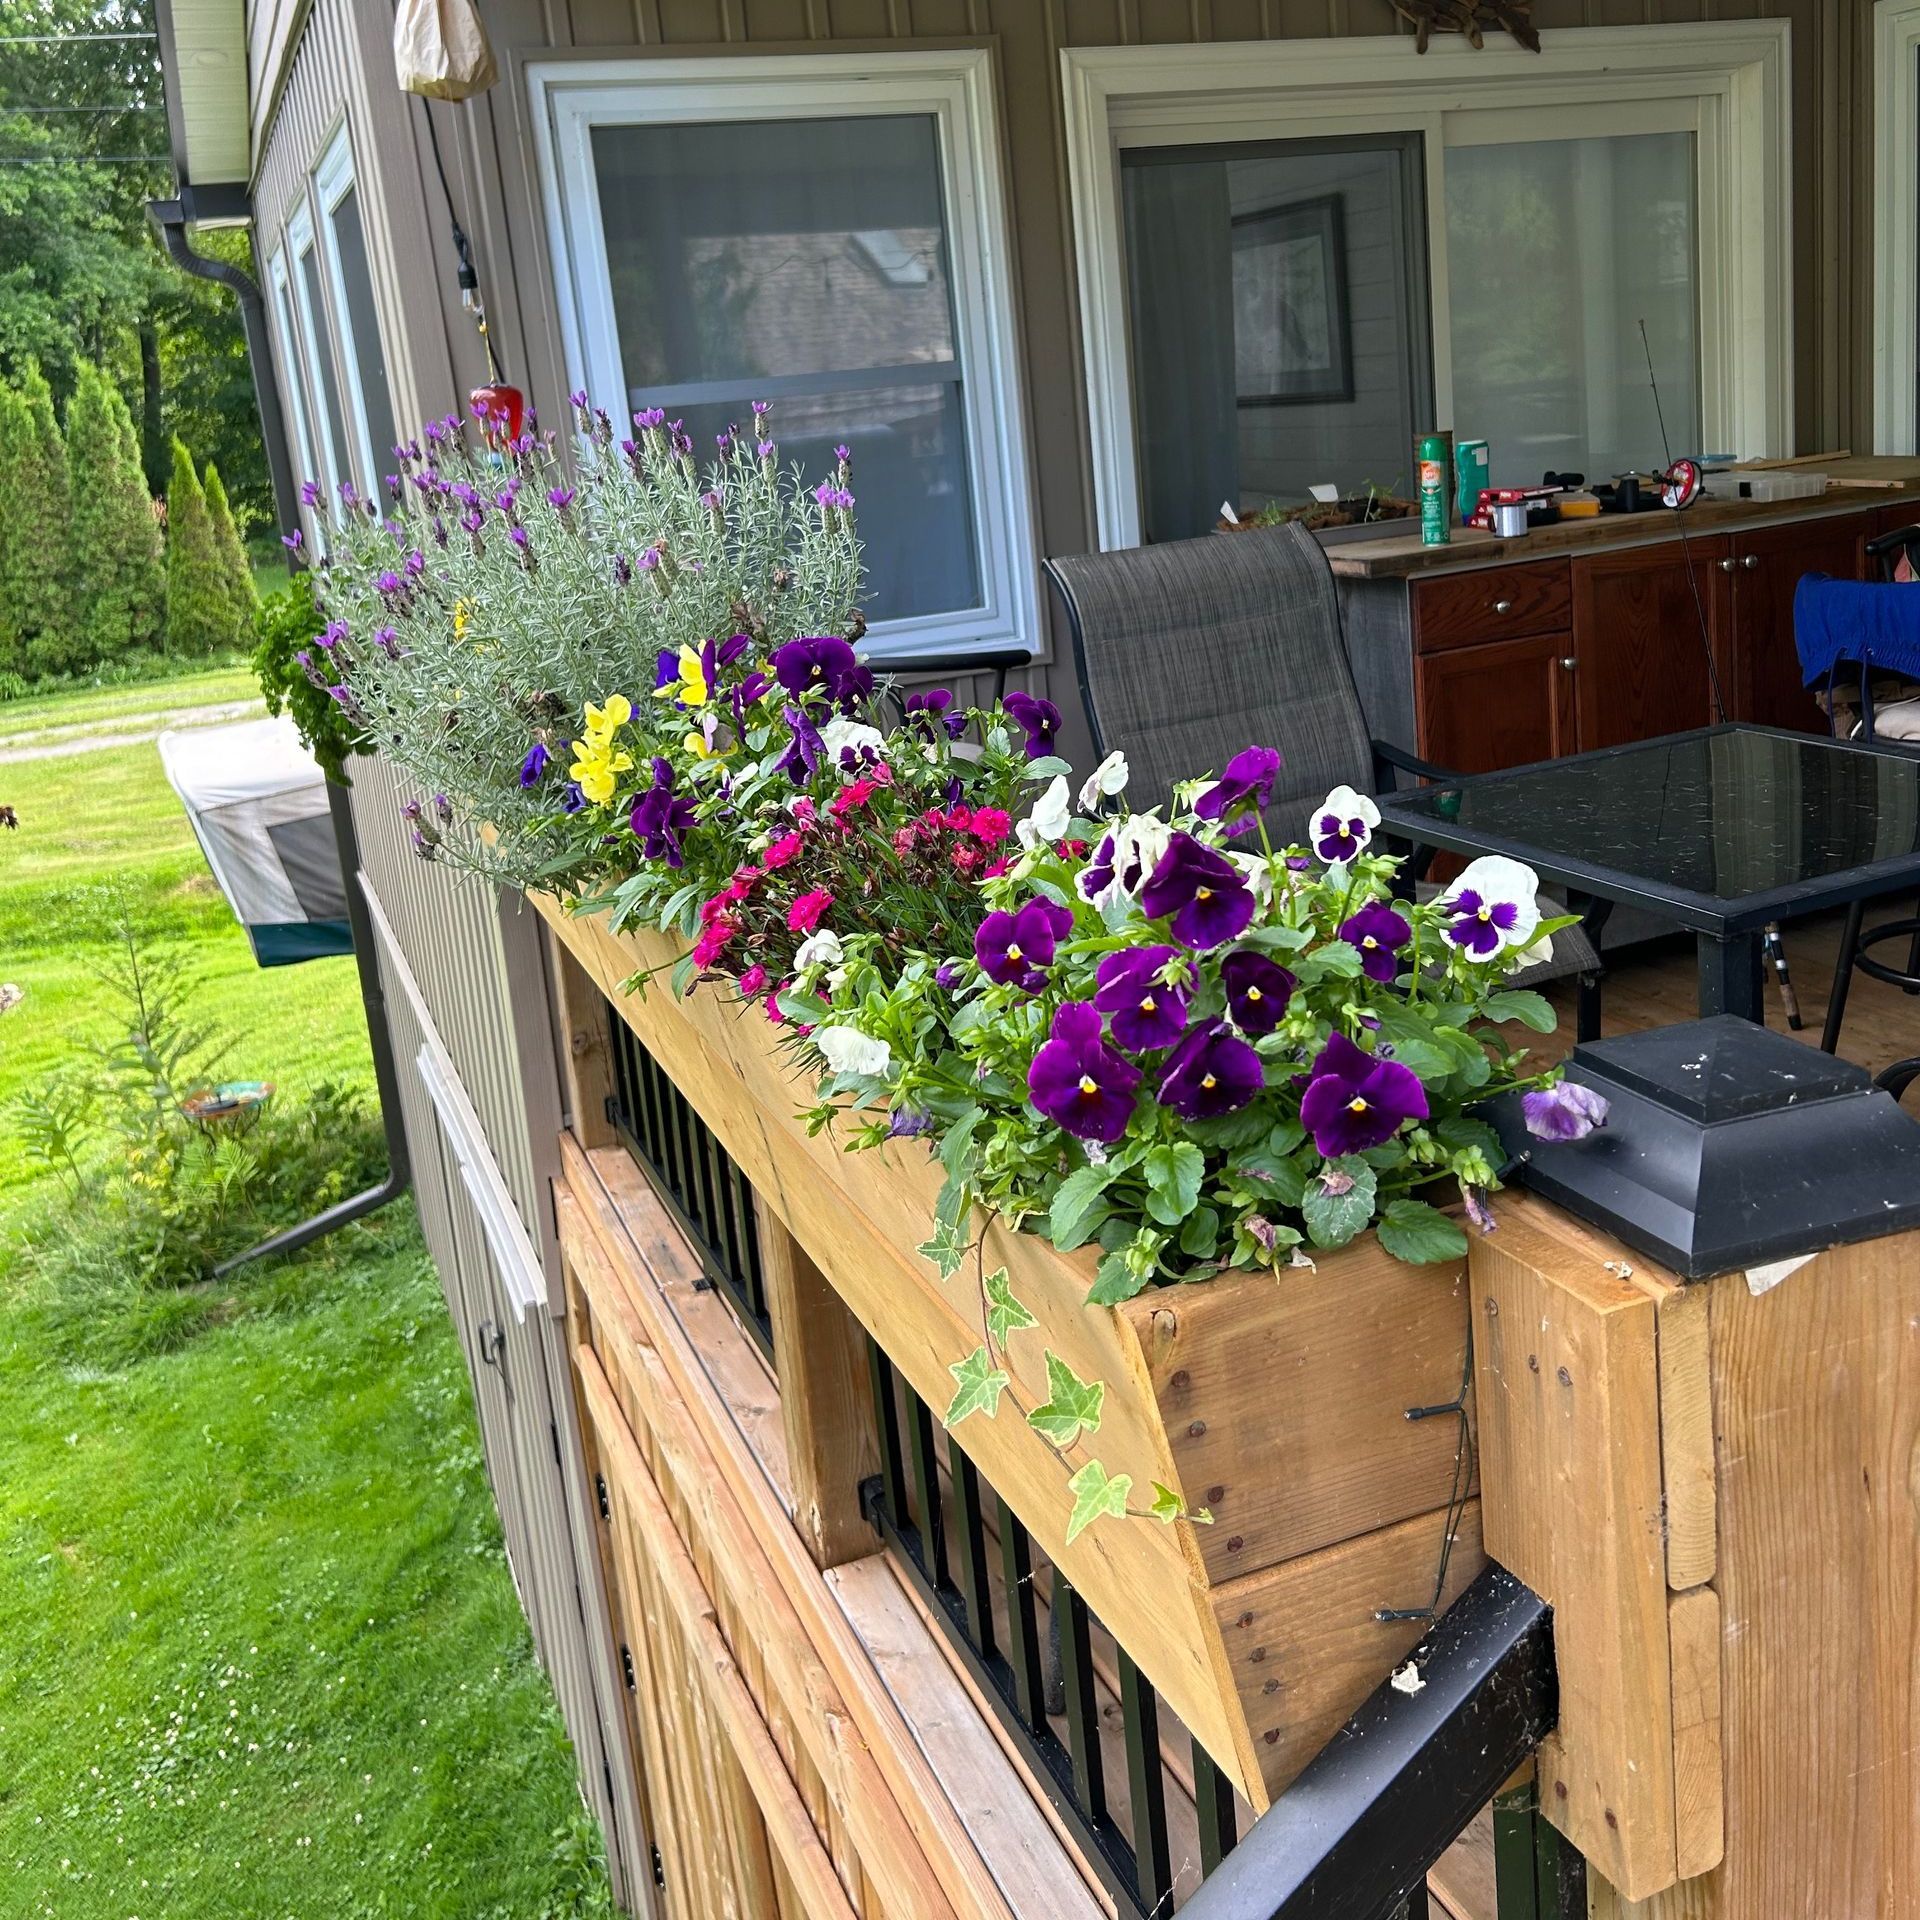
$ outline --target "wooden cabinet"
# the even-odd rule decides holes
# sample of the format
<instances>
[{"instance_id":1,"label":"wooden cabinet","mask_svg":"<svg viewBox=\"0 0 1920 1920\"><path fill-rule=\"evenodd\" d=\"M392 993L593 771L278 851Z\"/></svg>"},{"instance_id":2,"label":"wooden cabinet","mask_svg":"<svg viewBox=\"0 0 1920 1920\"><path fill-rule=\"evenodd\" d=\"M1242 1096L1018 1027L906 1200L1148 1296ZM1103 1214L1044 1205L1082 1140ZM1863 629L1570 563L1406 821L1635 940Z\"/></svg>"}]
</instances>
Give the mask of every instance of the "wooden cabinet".
<instances>
[{"instance_id":1,"label":"wooden cabinet","mask_svg":"<svg viewBox=\"0 0 1920 1920\"><path fill-rule=\"evenodd\" d=\"M1858 578L1863 570L1865 541L1877 530L1878 512L1767 527L1733 536L1730 553L1721 563L1731 584L1730 642L1724 650L1731 683L1725 689L1732 719L1820 734L1827 732L1827 717L1803 682L1793 629L1793 601L1800 577L1813 572L1845 579Z\"/></svg>"},{"instance_id":2,"label":"wooden cabinet","mask_svg":"<svg viewBox=\"0 0 1920 1920\"><path fill-rule=\"evenodd\" d=\"M1590 751L1708 724L1713 717L1706 646L1723 659L1727 648L1728 577L1720 565L1732 552L1726 539L1707 539L1618 550L1579 559L1572 570L1576 734L1579 751Z\"/></svg>"},{"instance_id":3,"label":"wooden cabinet","mask_svg":"<svg viewBox=\"0 0 1920 1920\"><path fill-rule=\"evenodd\" d=\"M1476 645L1451 647L1416 656L1416 705L1420 720L1420 753L1439 765L1461 773L1489 772L1574 752L1572 633L1562 631Z\"/></svg>"},{"instance_id":4,"label":"wooden cabinet","mask_svg":"<svg viewBox=\"0 0 1920 1920\"><path fill-rule=\"evenodd\" d=\"M1570 572L1566 560L1547 559L1441 577L1421 584L1416 595L1416 646L1423 652L1443 646L1483 644L1494 640L1566 629L1570 620Z\"/></svg>"}]
</instances>

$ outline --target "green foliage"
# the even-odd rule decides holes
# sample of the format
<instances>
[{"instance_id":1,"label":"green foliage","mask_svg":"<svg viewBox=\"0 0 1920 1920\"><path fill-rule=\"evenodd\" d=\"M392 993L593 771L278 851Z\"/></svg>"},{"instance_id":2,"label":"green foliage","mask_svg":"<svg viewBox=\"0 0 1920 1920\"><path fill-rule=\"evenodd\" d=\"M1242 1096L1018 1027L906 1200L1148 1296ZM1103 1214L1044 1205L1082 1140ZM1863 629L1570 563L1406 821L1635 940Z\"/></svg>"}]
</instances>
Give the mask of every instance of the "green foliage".
<instances>
[{"instance_id":1,"label":"green foliage","mask_svg":"<svg viewBox=\"0 0 1920 1920\"><path fill-rule=\"evenodd\" d=\"M169 651L178 656L204 656L229 649L239 637L226 570L217 547L205 492L186 447L174 441L172 474L167 491L167 634Z\"/></svg>"},{"instance_id":2,"label":"green foliage","mask_svg":"<svg viewBox=\"0 0 1920 1920\"><path fill-rule=\"evenodd\" d=\"M1062 1453L1074 1445L1082 1433L1097 1431L1101 1421L1105 1383L1082 1381L1059 1356L1048 1349L1045 1356L1050 1399L1030 1411L1027 1423Z\"/></svg>"},{"instance_id":3,"label":"green foliage","mask_svg":"<svg viewBox=\"0 0 1920 1920\"><path fill-rule=\"evenodd\" d=\"M322 623L314 603L312 576L303 571L261 602L258 640L251 659L270 713L290 713L305 745L331 779L345 781L345 762L361 745L361 733L319 682L309 675L300 657L310 657Z\"/></svg>"},{"instance_id":4,"label":"green foliage","mask_svg":"<svg viewBox=\"0 0 1920 1920\"><path fill-rule=\"evenodd\" d=\"M205 467L204 490L214 549L220 563L238 641L247 645L253 638L261 600L254 582L252 568L236 525L224 485L215 464L210 460Z\"/></svg>"},{"instance_id":5,"label":"green foliage","mask_svg":"<svg viewBox=\"0 0 1920 1920\"><path fill-rule=\"evenodd\" d=\"M0 640L0 664L34 675L66 671L78 663L80 642L72 622L69 589L72 531L67 456L47 385L36 364L28 363L12 391L0 398L0 606L5 638Z\"/></svg>"},{"instance_id":6,"label":"green foliage","mask_svg":"<svg viewBox=\"0 0 1920 1920\"><path fill-rule=\"evenodd\" d=\"M161 537L146 486L131 418L121 394L100 369L82 361L68 415L68 456L73 477L72 520L75 625L90 661L113 661L160 648L164 631L165 576Z\"/></svg>"},{"instance_id":7,"label":"green foliage","mask_svg":"<svg viewBox=\"0 0 1920 1920\"><path fill-rule=\"evenodd\" d=\"M944 1425L950 1429L977 1411L991 1417L996 1413L1000 1396L1010 1383L1010 1375L1004 1370L993 1366L986 1347L982 1345L960 1362L951 1364L948 1369L956 1383L956 1390L944 1414Z\"/></svg>"},{"instance_id":8,"label":"green foliage","mask_svg":"<svg viewBox=\"0 0 1920 1920\"><path fill-rule=\"evenodd\" d=\"M1072 1504L1067 1525L1066 1540L1069 1546L1089 1524L1102 1517L1122 1518L1127 1514L1127 1499L1133 1483L1129 1474L1110 1475L1098 1459L1088 1461L1068 1479L1068 1489L1072 1496Z\"/></svg>"}]
</instances>

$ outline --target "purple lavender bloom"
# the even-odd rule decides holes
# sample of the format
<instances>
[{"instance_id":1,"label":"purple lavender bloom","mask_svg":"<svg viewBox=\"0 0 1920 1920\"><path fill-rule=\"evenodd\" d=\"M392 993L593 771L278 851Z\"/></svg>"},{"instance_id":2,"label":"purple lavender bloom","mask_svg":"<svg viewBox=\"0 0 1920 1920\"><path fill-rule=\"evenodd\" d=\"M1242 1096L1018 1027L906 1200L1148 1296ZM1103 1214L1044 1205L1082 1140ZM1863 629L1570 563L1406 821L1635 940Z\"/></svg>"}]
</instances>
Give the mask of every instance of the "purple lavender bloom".
<instances>
[{"instance_id":1,"label":"purple lavender bloom","mask_svg":"<svg viewBox=\"0 0 1920 1920\"><path fill-rule=\"evenodd\" d=\"M323 691L327 690L330 684L326 676L319 668L308 650L302 649L296 653L295 658L311 684Z\"/></svg>"},{"instance_id":2,"label":"purple lavender bloom","mask_svg":"<svg viewBox=\"0 0 1920 1920\"><path fill-rule=\"evenodd\" d=\"M470 509L461 515L460 524L470 535L477 537L484 525L484 517L478 509Z\"/></svg>"},{"instance_id":3,"label":"purple lavender bloom","mask_svg":"<svg viewBox=\"0 0 1920 1920\"><path fill-rule=\"evenodd\" d=\"M1138 904L1149 919L1169 918L1174 938L1195 951L1213 948L1242 934L1254 916L1256 902L1238 869L1222 855L1186 834L1176 834L1138 894Z\"/></svg>"},{"instance_id":4,"label":"purple lavender bloom","mask_svg":"<svg viewBox=\"0 0 1920 1920\"><path fill-rule=\"evenodd\" d=\"M509 529L509 541L518 551L525 552L530 551L530 540L528 532L524 525L516 524Z\"/></svg>"},{"instance_id":5,"label":"purple lavender bloom","mask_svg":"<svg viewBox=\"0 0 1920 1920\"><path fill-rule=\"evenodd\" d=\"M437 792L432 796L435 813L443 824L451 824L453 816L453 808L449 797L443 792Z\"/></svg>"},{"instance_id":6,"label":"purple lavender bloom","mask_svg":"<svg viewBox=\"0 0 1920 1920\"><path fill-rule=\"evenodd\" d=\"M812 721L798 705L788 704L783 708L783 717L792 734L791 742L776 763L776 769L785 772L795 786L803 786L818 770L825 756L824 742Z\"/></svg>"},{"instance_id":7,"label":"purple lavender bloom","mask_svg":"<svg viewBox=\"0 0 1920 1920\"><path fill-rule=\"evenodd\" d=\"M316 638L316 642L321 648L330 651L349 638L349 632L346 622L336 619L328 622L324 629Z\"/></svg>"},{"instance_id":8,"label":"purple lavender bloom","mask_svg":"<svg viewBox=\"0 0 1920 1920\"><path fill-rule=\"evenodd\" d=\"M764 400L755 400L750 403L753 416L758 420L770 411L771 403Z\"/></svg>"},{"instance_id":9,"label":"purple lavender bloom","mask_svg":"<svg viewBox=\"0 0 1920 1920\"><path fill-rule=\"evenodd\" d=\"M405 481L400 473L390 473L384 476L384 483L392 498L397 501L403 496Z\"/></svg>"},{"instance_id":10,"label":"purple lavender bloom","mask_svg":"<svg viewBox=\"0 0 1920 1920\"><path fill-rule=\"evenodd\" d=\"M547 490L546 498L551 506L558 511L563 512L570 507L575 497L575 490L569 487L558 486Z\"/></svg>"},{"instance_id":11,"label":"purple lavender bloom","mask_svg":"<svg viewBox=\"0 0 1920 1920\"><path fill-rule=\"evenodd\" d=\"M764 461L771 461L777 453L777 444L769 439L758 442L756 450L759 458Z\"/></svg>"},{"instance_id":12,"label":"purple lavender bloom","mask_svg":"<svg viewBox=\"0 0 1920 1920\"><path fill-rule=\"evenodd\" d=\"M566 783L561 800L562 810L568 814L577 814L586 808L587 802L580 784L571 780Z\"/></svg>"},{"instance_id":13,"label":"purple lavender bloom","mask_svg":"<svg viewBox=\"0 0 1920 1920\"><path fill-rule=\"evenodd\" d=\"M1026 755L1030 760L1051 754L1063 717L1053 702L1016 690L1004 696L1003 706L1008 715L1022 728Z\"/></svg>"},{"instance_id":14,"label":"purple lavender bloom","mask_svg":"<svg viewBox=\"0 0 1920 1920\"><path fill-rule=\"evenodd\" d=\"M975 933L975 957L982 970L996 983L1017 985L1030 994L1040 992L1047 982L1046 969L1053 963L1058 940L1072 928L1072 911L1044 898L1034 898L1014 912L997 911L986 914Z\"/></svg>"},{"instance_id":15,"label":"purple lavender bloom","mask_svg":"<svg viewBox=\"0 0 1920 1920\"><path fill-rule=\"evenodd\" d=\"M408 592L407 583L398 572L388 570L381 573L375 581L376 590L383 596L389 598L404 598Z\"/></svg>"},{"instance_id":16,"label":"purple lavender bloom","mask_svg":"<svg viewBox=\"0 0 1920 1920\"><path fill-rule=\"evenodd\" d=\"M1297 983L1296 976L1261 953L1242 949L1229 954L1221 964L1221 978L1233 1022L1243 1032L1257 1037L1272 1032L1284 1017Z\"/></svg>"},{"instance_id":17,"label":"purple lavender bloom","mask_svg":"<svg viewBox=\"0 0 1920 1920\"><path fill-rule=\"evenodd\" d=\"M634 424L645 431L662 426L665 420L664 409L656 407L636 411L633 415Z\"/></svg>"},{"instance_id":18,"label":"purple lavender bloom","mask_svg":"<svg viewBox=\"0 0 1920 1920\"><path fill-rule=\"evenodd\" d=\"M1404 917L1383 902L1375 901L1362 907L1343 922L1338 931L1340 939L1360 950L1362 971L1367 978L1381 984L1392 984L1400 970L1395 954L1411 940L1411 927Z\"/></svg>"},{"instance_id":19,"label":"purple lavender bloom","mask_svg":"<svg viewBox=\"0 0 1920 1920\"><path fill-rule=\"evenodd\" d=\"M1537 1138L1552 1141L1578 1141L1608 1123L1609 1105L1605 1098L1582 1084L1564 1080L1551 1088L1526 1092L1522 1098L1523 1116L1528 1132Z\"/></svg>"},{"instance_id":20,"label":"purple lavender bloom","mask_svg":"<svg viewBox=\"0 0 1920 1920\"><path fill-rule=\"evenodd\" d=\"M1028 1074L1029 1097L1038 1111L1075 1137L1113 1143L1125 1135L1142 1071L1103 1042L1101 1014L1089 1003L1075 1002L1060 1006L1054 1017L1049 1039L1036 1052Z\"/></svg>"},{"instance_id":21,"label":"purple lavender bloom","mask_svg":"<svg viewBox=\"0 0 1920 1920\"><path fill-rule=\"evenodd\" d=\"M321 506L325 500L324 488L317 480L309 479L302 484L300 499L303 505L309 508Z\"/></svg>"},{"instance_id":22,"label":"purple lavender bloom","mask_svg":"<svg viewBox=\"0 0 1920 1920\"><path fill-rule=\"evenodd\" d=\"M1093 1005L1107 1017L1113 1038L1131 1051L1149 1051L1173 1045L1185 1033L1191 996L1191 975L1183 954L1176 947L1159 945L1113 952L1102 957L1096 971L1097 989ZM1162 977L1171 968L1179 968L1180 977L1172 984Z\"/></svg>"},{"instance_id":23,"label":"purple lavender bloom","mask_svg":"<svg viewBox=\"0 0 1920 1920\"><path fill-rule=\"evenodd\" d=\"M404 819L412 823L418 823L422 820L424 810L422 804L419 800L411 798L402 803L400 810Z\"/></svg>"},{"instance_id":24,"label":"purple lavender bloom","mask_svg":"<svg viewBox=\"0 0 1920 1920\"><path fill-rule=\"evenodd\" d=\"M801 698L819 691L835 704L845 707L873 692L873 673L859 664L852 646L844 638L829 635L796 637L775 650L769 661L780 684L790 693Z\"/></svg>"},{"instance_id":25,"label":"purple lavender bloom","mask_svg":"<svg viewBox=\"0 0 1920 1920\"><path fill-rule=\"evenodd\" d=\"M282 544L291 553L298 554L304 549L304 535L301 529L296 528L290 533L282 535Z\"/></svg>"},{"instance_id":26,"label":"purple lavender bloom","mask_svg":"<svg viewBox=\"0 0 1920 1920\"><path fill-rule=\"evenodd\" d=\"M398 638L397 630L388 624L377 629L374 635L374 642L389 659L397 660L403 657Z\"/></svg>"},{"instance_id":27,"label":"purple lavender bloom","mask_svg":"<svg viewBox=\"0 0 1920 1920\"><path fill-rule=\"evenodd\" d=\"M524 790L532 788L543 778L551 757L544 743L536 742L525 756L519 771L519 785Z\"/></svg>"},{"instance_id":28,"label":"purple lavender bloom","mask_svg":"<svg viewBox=\"0 0 1920 1920\"><path fill-rule=\"evenodd\" d=\"M1283 759L1276 749L1252 745L1235 755L1228 763L1220 779L1196 800L1193 810L1200 819L1226 822L1229 833L1250 829L1256 816L1271 804L1275 784Z\"/></svg>"},{"instance_id":29,"label":"purple lavender bloom","mask_svg":"<svg viewBox=\"0 0 1920 1920\"><path fill-rule=\"evenodd\" d=\"M632 803L628 821L647 858L664 859L669 867L677 869L684 865L683 839L696 822L696 806L692 798L673 790L673 769L667 760L657 756L653 762L654 785Z\"/></svg>"},{"instance_id":30,"label":"purple lavender bloom","mask_svg":"<svg viewBox=\"0 0 1920 1920\"><path fill-rule=\"evenodd\" d=\"M1408 1120L1426 1118L1429 1110L1425 1091L1416 1075L1403 1065L1369 1055L1343 1034L1335 1032L1311 1067L1308 1085L1303 1093L1300 1117L1324 1159L1332 1160L1382 1145Z\"/></svg>"},{"instance_id":31,"label":"purple lavender bloom","mask_svg":"<svg viewBox=\"0 0 1920 1920\"><path fill-rule=\"evenodd\" d=\"M417 579L425 573L426 561L423 553L416 549L407 554L404 564L404 573L410 582Z\"/></svg>"},{"instance_id":32,"label":"purple lavender bloom","mask_svg":"<svg viewBox=\"0 0 1920 1920\"><path fill-rule=\"evenodd\" d=\"M1252 1047L1229 1031L1223 1022L1213 1021L1196 1024L1168 1057L1158 1090L1158 1100L1172 1111L1188 1120L1212 1118L1235 1112L1249 1104L1261 1090L1264 1078L1261 1060Z\"/></svg>"},{"instance_id":33,"label":"purple lavender bloom","mask_svg":"<svg viewBox=\"0 0 1920 1920\"><path fill-rule=\"evenodd\" d=\"M365 713L351 689L343 683L329 686L327 690L330 696L355 724L363 726L367 724Z\"/></svg>"}]
</instances>

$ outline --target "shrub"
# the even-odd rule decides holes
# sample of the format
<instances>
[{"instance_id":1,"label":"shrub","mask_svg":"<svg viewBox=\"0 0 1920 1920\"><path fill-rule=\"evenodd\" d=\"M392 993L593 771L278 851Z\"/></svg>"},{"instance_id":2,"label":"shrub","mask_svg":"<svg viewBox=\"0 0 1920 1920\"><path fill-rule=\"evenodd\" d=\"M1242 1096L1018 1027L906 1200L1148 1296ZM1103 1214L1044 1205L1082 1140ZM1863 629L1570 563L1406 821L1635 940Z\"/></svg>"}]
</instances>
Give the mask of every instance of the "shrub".
<instances>
[{"instance_id":1,"label":"shrub","mask_svg":"<svg viewBox=\"0 0 1920 1920\"><path fill-rule=\"evenodd\" d=\"M19 387L0 404L0 564L0 597L10 644L0 655L0 664L35 674L69 670L76 662L76 635L70 615L71 504L66 450L54 413L50 392L37 367L30 365Z\"/></svg>"},{"instance_id":2,"label":"shrub","mask_svg":"<svg viewBox=\"0 0 1920 1920\"><path fill-rule=\"evenodd\" d=\"M82 362L68 416L68 456L73 475L72 524L75 615L88 661L115 661L158 648L163 640L165 581L162 541L146 489L131 417L117 387L95 367Z\"/></svg>"},{"instance_id":3,"label":"shrub","mask_svg":"<svg viewBox=\"0 0 1920 1920\"><path fill-rule=\"evenodd\" d=\"M173 469L168 489L167 580L167 633L169 650L180 655L204 655L222 651L237 643L237 627L225 571L216 543L206 496L188 450L176 439L173 451Z\"/></svg>"},{"instance_id":4,"label":"shrub","mask_svg":"<svg viewBox=\"0 0 1920 1920\"><path fill-rule=\"evenodd\" d=\"M254 636L260 601L250 563L217 468L210 460L205 468L204 489L215 550L220 561L235 624L236 635L243 644Z\"/></svg>"},{"instance_id":5,"label":"shrub","mask_svg":"<svg viewBox=\"0 0 1920 1920\"><path fill-rule=\"evenodd\" d=\"M259 637L251 659L270 714L290 713L303 742L330 778L345 782L345 761L362 746L362 736L340 705L328 694L325 681L309 673L302 660L309 662L322 622L315 606L311 573L302 572L261 602L258 625Z\"/></svg>"}]
</instances>

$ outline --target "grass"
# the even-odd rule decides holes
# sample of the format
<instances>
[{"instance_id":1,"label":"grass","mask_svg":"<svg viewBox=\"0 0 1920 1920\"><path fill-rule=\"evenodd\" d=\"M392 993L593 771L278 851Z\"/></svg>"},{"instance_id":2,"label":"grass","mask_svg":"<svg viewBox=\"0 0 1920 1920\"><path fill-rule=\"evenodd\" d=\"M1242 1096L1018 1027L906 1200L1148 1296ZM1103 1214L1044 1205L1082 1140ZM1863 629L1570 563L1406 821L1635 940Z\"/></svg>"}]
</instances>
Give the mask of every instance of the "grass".
<instances>
[{"instance_id":1,"label":"grass","mask_svg":"<svg viewBox=\"0 0 1920 1920\"><path fill-rule=\"evenodd\" d=\"M578 1799L569 1749L504 1564L462 1358L407 1203L290 1261L245 1270L202 1303L212 1330L129 1366L56 1359L18 1231L59 1203L55 1181L24 1166L10 1103L18 1089L69 1071L80 1047L113 1038L98 983L113 893L151 948L187 953L200 983L196 1012L240 1039L227 1070L275 1080L290 1098L323 1079L365 1084L371 1075L352 960L261 972L206 869L151 743L0 766L0 799L19 809L19 830L0 834L0 976L27 993L0 1021L0 1769L0 1920L265 1920L402 1916L417 1920L580 1920L609 1911L598 1838ZM0 753L32 725L87 727L244 694L238 676L205 673L168 683L0 705Z\"/></svg>"},{"instance_id":2,"label":"grass","mask_svg":"<svg viewBox=\"0 0 1920 1920\"><path fill-rule=\"evenodd\" d=\"M188 708L259 698L258 684L250 668L241 664L211 666L196 673L100 686L63 687L0 703L0 750L34 743L36 737L136 730L170 724L173 716ZM0 785L17 784L0 768Z\"/></svg>"}]
</instances>

